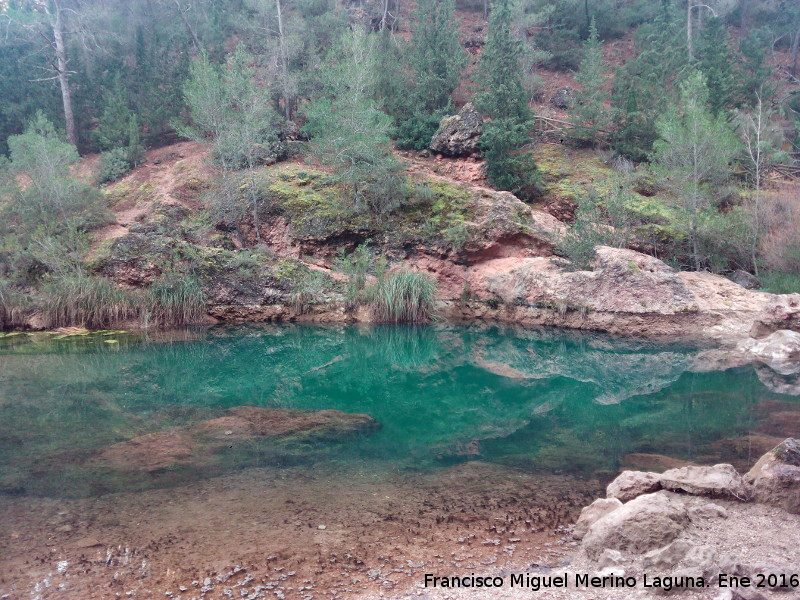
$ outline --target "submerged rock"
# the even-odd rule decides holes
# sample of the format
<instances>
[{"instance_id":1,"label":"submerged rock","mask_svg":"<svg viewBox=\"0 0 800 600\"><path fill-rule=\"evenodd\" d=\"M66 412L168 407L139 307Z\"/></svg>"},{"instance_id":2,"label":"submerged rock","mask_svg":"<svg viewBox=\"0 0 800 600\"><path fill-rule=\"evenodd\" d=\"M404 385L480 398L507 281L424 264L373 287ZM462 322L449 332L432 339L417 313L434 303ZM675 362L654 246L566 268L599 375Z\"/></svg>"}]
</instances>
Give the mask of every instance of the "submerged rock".
<instances>
[{"instance_id":1,"label":"submerged rock","mask_svg":"<svg viewBox=\"0 0 800 600\"><path fill-rule=\"evenodd\" d=\"M788 512L800 514L800 441L790 437L764 455L745 476L745 480L752 484L756 501L782 508Z\"/></svg>"}]
</instances>

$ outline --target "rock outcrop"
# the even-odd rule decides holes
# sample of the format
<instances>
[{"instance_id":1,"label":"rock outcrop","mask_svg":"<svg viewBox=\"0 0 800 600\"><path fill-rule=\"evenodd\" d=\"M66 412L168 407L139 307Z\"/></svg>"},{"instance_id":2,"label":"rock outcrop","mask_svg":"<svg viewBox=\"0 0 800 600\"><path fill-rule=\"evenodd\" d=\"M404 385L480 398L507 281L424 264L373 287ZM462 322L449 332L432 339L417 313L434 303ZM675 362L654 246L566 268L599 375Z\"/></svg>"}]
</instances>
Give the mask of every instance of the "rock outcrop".
<instances>
[{"instance_id":1,"label":"rock outcrop","mask_svg":"<svg viewBox=\"0 0 800 600\"><path fill-rule=\"evenodd\" d=\"M619 499L613 498L601 499L596 500L590 505L586 507L582 510L574 529L573 536L576 539L582 539L591 526L607 514L622 507L622 503Z\"/></svg>"},{"instance_id":2,"label":"rock outcrop","mask_svg":"<svg viewBox=\"0 0 800 600\"><path fill-rule=\"evenodd\" d=\"M745 476L745 480L752 484L754 497L756 501L782 508L788 512L800 514L800 443L798 439L791 438L784 441L772 450L766 453Z\"/></svg>"},{"instance_id":3,"label":"rock outcrop","mask_svg":"<svg viewBox=\"0 0 800 600\"><path fill-rule=\"evenodd\" d=\"M451 157L457 157L470 156L476 153L478 149L477 145L482 129L483 119L471 103L467 103L456 115L449 115L443 118L438 129L432 138L429 147L432 151Z\"/></svg>"}]
</instances>

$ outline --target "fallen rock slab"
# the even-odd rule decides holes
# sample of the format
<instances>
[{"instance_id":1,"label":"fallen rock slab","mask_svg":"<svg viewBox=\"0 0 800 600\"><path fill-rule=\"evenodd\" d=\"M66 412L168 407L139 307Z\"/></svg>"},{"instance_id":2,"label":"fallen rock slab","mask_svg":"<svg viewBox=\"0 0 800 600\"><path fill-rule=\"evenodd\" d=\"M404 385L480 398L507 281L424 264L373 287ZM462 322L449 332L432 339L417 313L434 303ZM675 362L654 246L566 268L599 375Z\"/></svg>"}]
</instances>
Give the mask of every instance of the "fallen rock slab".
<instances>
[{"instance_id":1,"label":"fallen rock slab","mask_svg":"<svg viewBox=\"0 0 800 600\"><path fill-rule=\"evenodd\" d=\"M642 495L656 492L661 489L660 477L659 473L635 471L623 471L617 478L608 485L607 490L607 497L617 499L624 503Z\"/></svg>"},{"instance_id":2,"label":"fallen rock slab","mask_svg":"<svg viewBox=\"0 0 800 600\"><path fill-rule=\"evenodd\" d=\"M661 476L659 481L662 487L667 490L683 492L698 496L721 497L746 501L751 497L751 491L748 485L731 464L719 464L712 466L691 466L665 471Z\"/></svg>"}]
</instances>

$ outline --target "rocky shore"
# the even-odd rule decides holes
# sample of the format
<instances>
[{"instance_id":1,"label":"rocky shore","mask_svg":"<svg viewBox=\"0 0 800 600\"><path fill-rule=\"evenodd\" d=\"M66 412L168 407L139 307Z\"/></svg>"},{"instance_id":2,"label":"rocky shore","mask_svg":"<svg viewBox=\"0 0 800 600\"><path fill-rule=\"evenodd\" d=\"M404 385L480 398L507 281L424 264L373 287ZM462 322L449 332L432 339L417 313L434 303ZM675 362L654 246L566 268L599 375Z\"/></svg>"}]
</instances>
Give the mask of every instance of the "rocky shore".
<instances>
[{"instance_id":1,"label":"rocky shore","mask_svg":"<svg viewBox=\"0 0 800 600\"><path fill-rule=\"evenodd\" d=\"M491 591L491 598L529 598L532 593L548 598L660 598L669 597L724 600L764 600L772 597L793 600L800 597L800 546L800 442L790 437L767 453L742 477L731 465L691 466L669 469L661 473L624 470L607 488L607 496L584 508L570 533L581 545L563 564L521 565L514 581L510 569L487 574L501 584ZM395 598L462 599L487 597L487 590L427 588L422 584L412 592ZM542 588L533 592L532 585Z\"/></svg>"}]
</instances>

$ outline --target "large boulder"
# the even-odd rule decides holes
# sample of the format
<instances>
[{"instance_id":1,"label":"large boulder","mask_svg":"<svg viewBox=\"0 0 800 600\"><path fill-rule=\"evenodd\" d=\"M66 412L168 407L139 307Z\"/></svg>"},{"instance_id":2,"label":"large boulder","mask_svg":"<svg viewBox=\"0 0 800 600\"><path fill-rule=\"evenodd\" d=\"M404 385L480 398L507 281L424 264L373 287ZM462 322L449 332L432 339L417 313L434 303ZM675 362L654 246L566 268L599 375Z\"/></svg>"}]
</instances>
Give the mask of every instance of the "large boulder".
<instances>
[{"instance_id":1,"label":"large boulder","mask_svg":"<svg viewBox=\"0 0 800 600\"><path fill-rule=\"evenodd\" d=\"M712 466L691 466L665 471L660 478L661 485L664 489L683 492L699 496L721 497L745 501L749 499L751 494L749 487L732 465L726 464L719 464Z\"/></svg>"},{"instance_id":2,"label":"large boulder","mask_svg":"<svg viewBox=\"0 0 800 600\"><path fill-rule=\"evenodd\" d=\"M745 476L745 480L753 485L753 496L756 501L780 507L789 512L800 514L800 440L793 438L789 438L764 455Z\"/></svg>"},{"instance_id":3,"label":"large boulder","mask_svg":"<svg viewBox=\"0 0 800 600\"><path fill-rule=\"evenodd\" d=\"M635 471L623 471L615 480L608 485L607 490L607 497L617 499L624 503L629 501L639 496L655 492L661 489L660 477L658 473Z\"/></svg>"},{"instance_id":4,"label":"large boulder","mask_svg":"<svg viewBox=\"0 0 800 600\"><path fill-rule=\"evenodd\" d=\"M446 156L455 157L469 156L475 154L478 149L478 142L482 129L482 118L471 103L467 103L458 114L445 116L441 121L438 129L432 138L429 148L433 151Z\"/></svg>"},{"instance_id":5,"label":"large boulder","mask_svg":"<svg viewBox=\"0 0 800 600\"><path fill-rule=\"evenodd\" d=\"M639 496L596 521L589 529L583 539L583 546L590 558L595 559L606 549L640 553L665 546L677 538L689 523L687 511L683 503L672 498L668 492L660 491L655 493Z\"/></svg>"},{"instance_id":6,"label":"large boulder","mask_svg":"<svg viewBox=\"0 0 800 600\"><path fill-rule=\"evenodd\" d=\"M582 539L591 526L607 514L623 506L621 501L615 498L608 498L604 499L598 499L588 506L583 508L574 528L573 534L573 538L578 539Z\"/></svg>"},{"instance_id":7,"label":"large boulder","mask_svg":"<svg viewBox=\"0 0 800 600\"><path fill-rule=\"evenodd\" d=\"M753 275L743 270L737 270L727 276L730 280L746 289L751 290L757 289L761 287L761 283L759 279Z\"/></svg>"}]
</instances>

